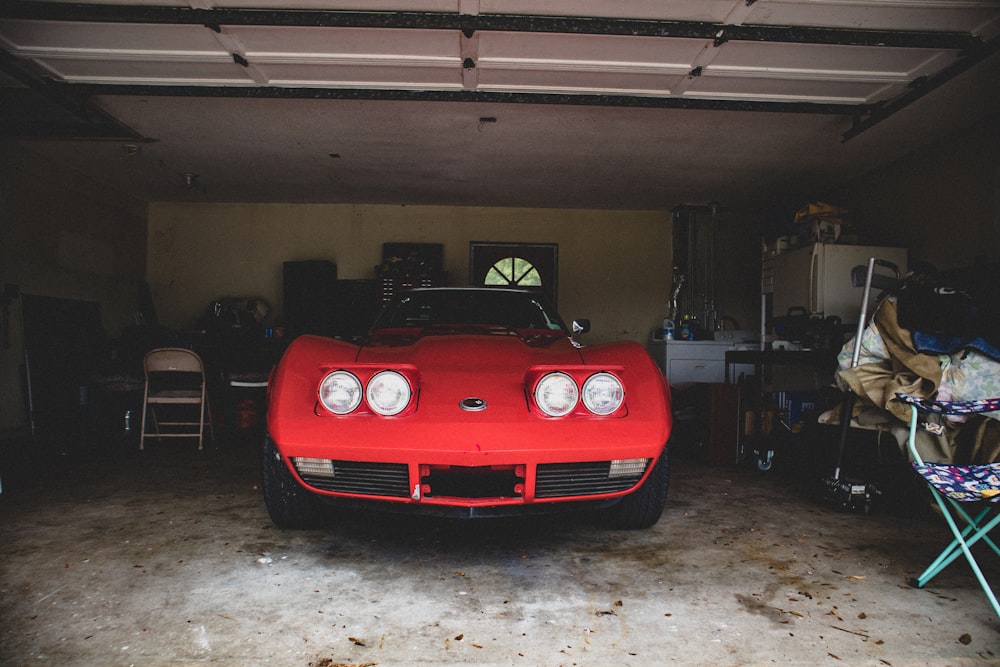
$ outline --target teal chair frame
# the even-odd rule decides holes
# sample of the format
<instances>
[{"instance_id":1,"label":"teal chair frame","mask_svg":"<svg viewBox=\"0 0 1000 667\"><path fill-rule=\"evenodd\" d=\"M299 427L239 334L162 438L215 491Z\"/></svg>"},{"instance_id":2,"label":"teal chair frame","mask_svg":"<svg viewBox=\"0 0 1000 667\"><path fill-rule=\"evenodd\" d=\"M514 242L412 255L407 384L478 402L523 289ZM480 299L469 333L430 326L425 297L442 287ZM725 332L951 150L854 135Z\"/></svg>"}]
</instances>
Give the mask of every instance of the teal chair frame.
<instances>
[{"instance_id":1,"label":"teal chair frame","mask_svg":"<svg viewBox=\"0 0 1000 667\"><path fill-rule=\"evenodd\" d=\"M1000 463L963 466L924 462L917 451L915 443L920 411L947 415L980 413L1000 409L1000 398L961 402L930 401L903 394L896 395L911 407L908 446L915 470L927 483L954 538L920 576L911 581L911 585L921 589L938 574L963 554L996 614L1000 618L1000 603L971 550L972 545L982 541L999 557L1000 549L988 533L1000 524ZM963 504L980 506L973 514L966 511Z\"/></svg>"}]
</instances>

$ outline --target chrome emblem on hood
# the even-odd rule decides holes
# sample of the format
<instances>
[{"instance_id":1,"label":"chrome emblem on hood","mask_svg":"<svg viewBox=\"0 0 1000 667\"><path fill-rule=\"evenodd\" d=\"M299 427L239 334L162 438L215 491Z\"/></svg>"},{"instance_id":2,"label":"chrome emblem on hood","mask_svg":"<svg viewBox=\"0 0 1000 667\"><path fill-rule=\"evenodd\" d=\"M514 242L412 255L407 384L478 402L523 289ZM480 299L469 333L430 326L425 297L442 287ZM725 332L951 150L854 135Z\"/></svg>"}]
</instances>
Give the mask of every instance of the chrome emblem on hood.
<instances>
[{"instance_id":1,"label":"chrome emblem on hood","mask_svg":"<svg viewBox=\"0 0 1000 667\"><path fill-rule=\"evenodd\" d=\"M480 411L485 409L487 405L486 401L480 398L474 397L469 397L462 400L460 404L461 409L467 411Z\"/></svg>"}]
</instances>

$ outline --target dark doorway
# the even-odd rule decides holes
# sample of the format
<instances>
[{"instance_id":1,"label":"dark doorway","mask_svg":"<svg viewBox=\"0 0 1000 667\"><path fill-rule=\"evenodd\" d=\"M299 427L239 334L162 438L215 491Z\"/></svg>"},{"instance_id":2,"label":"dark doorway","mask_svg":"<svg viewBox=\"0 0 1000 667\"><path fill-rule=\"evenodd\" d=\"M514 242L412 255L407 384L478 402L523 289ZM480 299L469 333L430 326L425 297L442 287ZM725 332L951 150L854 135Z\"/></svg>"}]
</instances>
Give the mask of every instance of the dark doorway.
<instances>
[{"instance_id":1,"label":"dark doorway","mask_svg":"<svg viewBox=\"0 0 1000 667\"><path fill-rule=\"evenodd\" d=\"M30 424L34 436L62 436L79 433L89 401L88 391L94 371L102 364L108 345L101 321L99 303L24 294L21 305L24 330L25 374Z\"/></svg>"}]
</instances>

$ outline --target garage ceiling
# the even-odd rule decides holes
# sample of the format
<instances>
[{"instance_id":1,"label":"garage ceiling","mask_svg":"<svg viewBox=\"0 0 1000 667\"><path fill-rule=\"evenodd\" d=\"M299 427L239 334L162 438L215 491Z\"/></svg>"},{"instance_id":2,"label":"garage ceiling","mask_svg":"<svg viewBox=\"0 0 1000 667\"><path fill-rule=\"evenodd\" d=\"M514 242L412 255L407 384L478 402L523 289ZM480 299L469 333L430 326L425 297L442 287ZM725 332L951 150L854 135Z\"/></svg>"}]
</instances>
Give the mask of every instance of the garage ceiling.
<instances>
[{"instance_id":1,"label":"garage ceiling","mask_svg":"<svg viewBox=\"0 0 1000 667\"><path fill-rule=\"evenodd\" d=\"M91 0L75 3L7 0L0 5L0 121L6 138L145 201L315 202L664 209L683 203L759 204L791 194L820 193L1000 111L1000 2L993 0L635 0L630 1L454 0L343 2L260 0Z\"/></svg>"}]
</instances>

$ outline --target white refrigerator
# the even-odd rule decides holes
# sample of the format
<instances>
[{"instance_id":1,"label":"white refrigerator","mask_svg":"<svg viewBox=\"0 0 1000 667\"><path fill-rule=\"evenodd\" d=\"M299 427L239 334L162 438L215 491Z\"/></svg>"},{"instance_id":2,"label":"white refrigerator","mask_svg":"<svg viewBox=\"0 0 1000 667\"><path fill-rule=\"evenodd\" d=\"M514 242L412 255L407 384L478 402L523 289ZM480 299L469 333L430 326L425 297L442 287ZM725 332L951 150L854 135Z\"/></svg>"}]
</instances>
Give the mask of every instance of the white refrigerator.
<instances>
[{"instance_id":1,"label":"white refrigerator","mask_svg":"<svg viewBox=\"0 0 1000 667\"><path fill-rule=\"evenodd\" d=\"M764 302L770 302L770 317L782 317L788 315L790 309L801 309L813 316L824 318L837 315L843 324L857 324L864 287L853 287L851 275L854 266L866 266L870 257L893 263L903 275L907 268L907 252L906 248L815 243L763 259L762 267L762 293L771 297ZM878 293L873 290L872 300ZM886 269L877 269L884 274ZM873 303L869 303L869 314Z\"/></svg>"}]
</instances>

